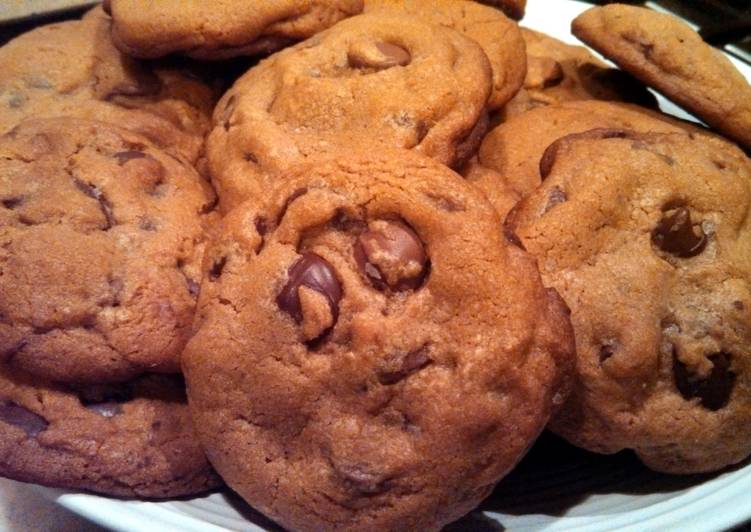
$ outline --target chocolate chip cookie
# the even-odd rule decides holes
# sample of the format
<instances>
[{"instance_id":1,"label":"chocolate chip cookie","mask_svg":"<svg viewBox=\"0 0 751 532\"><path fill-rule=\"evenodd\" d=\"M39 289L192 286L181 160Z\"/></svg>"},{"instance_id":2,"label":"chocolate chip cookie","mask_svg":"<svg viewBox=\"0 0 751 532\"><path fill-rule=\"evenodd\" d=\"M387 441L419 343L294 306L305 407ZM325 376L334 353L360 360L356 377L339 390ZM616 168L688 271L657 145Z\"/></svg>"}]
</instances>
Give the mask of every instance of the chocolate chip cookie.
<instances>
[{"instance_id":1,"label":"chocolate chip cookie","mask_svg":"<svg viewBox=\"0 0 751 532\"><path fill-rule=\"evenodd\" d=\"M499 220L487 201L446 167L414 152L383 149L290 169L273 192L240 205L224 219L221 234L208 249L195 333L182 357L190 403L200 437L214 466L230 485L254 507L289 529L435 530L473 508L526 451L566 393L572 343L566 311L555 292L543 288L534 263L524 251L504 241Z\"/></svg>"},{"instance_id":2,"label":"chocolate chip cookie","mask_svg":"<svg viewBox=\"0 0 751 532\"><path fill-rule=\"evenodd\" d=\"M493 72L493 88L488 104L489 108L495 110L506 104L518 91L524 81L526 69L526 60L525 45L517 24L498 11L471 1L457 0L365 0L365 13L385 10L398 11L420 18L428 22L455 29L480 44L490 61Z\"/></svg>"},{"instance_id":3,"label":"chocolate chip cookie","mask_svg":"<svg viewBox=\"0 0 751 532\"><path fill-rule=\"evenodd\" d=\"M696 115L718 131L739 143L747 149L751 149L751 85L723 53L704 42L697 32L675 17L639 7L616 4L589 9L572 22L572 32L579 38L616 63L622 68L661 92L667 97Z\"/></svg>"},{"instance_id":4,"label":"chocolate chip cookie","mask_svg":"<svg viewBox=\"0 0 751 532\"><path fill-rule=\"evenodd\" d=\"M512 213L507 223L531 253L538 258L544 282L558 290L571 308L577 346L577 384L571 398L551 424L552 429L573 443L595 452L610 453L632 448L646 465L656 470L673 473L711 472L745 459L751 452L751 255L751 162L739 149L724 140L685 133L645 134L609 129L598 129L561 138L546 150L540 162L543 184Z\"/></svg>"},{"instance_id":5,"label":"chocolate chip cookie","mask_svg":"<svg viewBox=\"0 0 751 532\"><path fill-rule=\"evenodd\" d=\"M539 185L541 181L539 162L546 148L558 138L595 128L622 128L643 132L656 131L660 132L689 131L698 135L708 135L695 126L660 113L629 104L590 100L572 101L531 110L511 119L492 130L484 139L476 159L463 170L465 177L474 185L481 189L503 217L519 200L532 193Z\"/></svg>"},{"instance_id":6,"label":"chocolate chip cookie","mask_svg":"<svg viewBox=\"0 0 751 532\"><path fill-rule=\"evenodd\" d=\"M503 110L502 121L532 109L566 101L589 100L623 101L642 105L648 107L656 107L656 99L642 84L623 71L609 67L589 52L586 48L567 44L543 33L526 28L521 28L521 33L525 42L527 55L527 72L522 88Z\"/></svg>"},{"instance_id":7,"label":"chocolate chip cookie","mask_svg":"<svg viewBox=\"0 0 751 532\"><path fill-rule=\"evenodd\" d=\"M40 27L22 35L0 48L0 133L7 131L28 117L39 118L66 116L105 121L140 133L159 146L193 163L203 151L203 138L210 126L210 118L216 98L213 90L205 83L177 67L150 67L128 58L115 49L110 38L110 19L97 7L81 20L69 21Z\"/></svg>"},{"instance_id":8,"label":"chocolate chip cookie","mask_svg":"<svg viewBox=\"0 0 751 532\"><path fill-rule=\"evenodd\" d=\"M189 335L197 295L205 225L214 202L213 193L192 168L154 148L144 137L98 122L62 118L26 122L0 138L0 361L55 381L99 382L127 380L145 371L176 372L179 368L179 355Z\"/></svg>"},{"instance_id":9,"label":"chocolate chip cookie","mask_svg":"<svg viewBox=\"0 0 751 532\"><path fill-rule=\"evenodd\" d=\"M225 211L249 197L266 193L277 179L274 174L309 158L363 146L376 150L386 146L414 149L449 166L468 156L476 149L487 126L486 105L491 90L491 68L480 46L456 31L401 15L375 13L350 18L311 39L268 58L237 81L219 102L214 115L215 126L207 141L207 153L215 185Z\"/></svg>"},{"instance_id":10,"label":"chocolate chip cookie","mask_svg":"<svg viewBox=\"0 0 751 532\"><path fill-rule=\"evenodd\" d=\"M131 382L114 385L93 385L74 388L51 384L2 366L0 370L0 475L17 480L62 488L87 490L109 495L132 497L164 498L197 494L220 485L221 481L209 464L194 435L181 377L177 376L143 376Z\"/></svg>"},{"instance_id":11,"label":"chocolate chip cookie","mask_svg":"<svg viewBox=\"0 0 751 532\"><path fill-rule=\"evenodd\" d=\"M242 55L267 54L313 35L333 25L341 19L360 13L362 9L362 0L276 0L272 2L236 2L225 0L209 2L185 2L181 0L161 0L157 2L144 2L140 0L105 0L105 9L111 13L114 21L113 38L118 47L129 56L144 58L156 58L177 52L199 59L221 59Z\"/></svg>"}]
</instances>

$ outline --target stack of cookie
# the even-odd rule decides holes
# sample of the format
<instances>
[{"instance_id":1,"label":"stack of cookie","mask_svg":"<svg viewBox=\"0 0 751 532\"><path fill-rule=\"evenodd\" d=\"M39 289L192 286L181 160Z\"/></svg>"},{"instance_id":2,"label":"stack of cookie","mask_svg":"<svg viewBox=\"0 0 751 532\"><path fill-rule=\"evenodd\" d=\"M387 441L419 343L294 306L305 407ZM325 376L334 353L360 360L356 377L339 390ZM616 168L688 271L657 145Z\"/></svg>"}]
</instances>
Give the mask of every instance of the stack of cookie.
<instances>
[{"instance_id":1,"label":"stack of cookie","mask_svg":"<svg viewBox=\"0 0 751 532\"><path fill-rule=\"evenodd\" d=\"M202 492L223 480L253 506L289 529L438 529L474 508L517 463L546 426L580 447L605 454L631 448L655 470L685 473L722 469L751 455L751 238L751 161L732 141L751 149L751 88L726 60L673 18L622 5L591 9L573 22L575 33L624 68L611 68L587 51L518 25L525 1L405 0L287 0L273 3L110 0L80 20L39 28L0 48L0 130L0 359L0 474L23 480L116 495L165 497ZM655 86L727 136L661 114L643 82ZM258 58L221 96L226 60L240 56Z\"/></svg>"}]
</instances>

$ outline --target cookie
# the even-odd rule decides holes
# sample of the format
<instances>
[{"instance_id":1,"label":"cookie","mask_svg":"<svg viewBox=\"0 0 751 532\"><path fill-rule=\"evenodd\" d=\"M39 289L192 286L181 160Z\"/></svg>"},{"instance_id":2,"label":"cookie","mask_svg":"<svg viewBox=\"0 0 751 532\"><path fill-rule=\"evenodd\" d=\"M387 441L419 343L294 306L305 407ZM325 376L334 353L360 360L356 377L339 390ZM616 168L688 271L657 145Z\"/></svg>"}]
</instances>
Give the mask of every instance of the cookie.
<instances>
[{"instance_id":1,"label":"cookie","mask_svg":"<svg viewBox=\"0 0 751 532\"><path fill-rule=\"evenodd\" d=\"M154 148L144 137L98 122L62 118L26 122L0 138L0 361L54 381L73 382L125 381L145 371L176 372L179 368L179 355L189 335L197 294L205 224L215 200L208 186L191 167Z\"/></svg>"},{"instance_id":2,"label":"cookie","mask_svg":"<svg viewBox=\"0 0 751 532\"><path fill-rule=\"evenodd\" d=\"M539 162L546 148L558 138L595 128L622 128L644 132L655 131L661 132L688 131L698 135L706 135L701 129L663 114L629 104L591 100L568 102L532 110L511 119L492 130L484 139L477 156L462 172L468 180L483 191L502 217L521 199L532 193L539 185L541 181Z\"/></svg>"},{"instance_id":3,"label":"cookie","mask_svg":"<svg viewBox=\"0 0 751 532\"><path fill-rule=\"evenodd\" d=\"M489 59L493 72L493 85L488 107L492 110L501 108L517 93L525 78L526 66L525 44L517 25L497 10L469 1L457 0L365 0L365 12L386 11L394 11L406 13L429 22L454 29L480 44Z\"/></svg>"},{"instance_id":4,"label":"cookie","mask_svg":"<svg viewBox=\"0 0 751 532\"><path fill-rule=\"evenodd\" d=\"M143 376L131 382L115 385L93 385L73 388L47 383L29 375L0 366L0 476L60 488L87 490L103 494L130 497L164 498L196 494L221 485L220 481L195 439L181 378L177 376Z\"/></svg>"},{"instance_id":5,"label":"cookie","mask_svg":"<svg viewBox=\"0 0 751 532\"><path fill-rule=\"evenodd\" d=\"M572 21L572 33L629 72L703 120L718 131L736 141L747 149L751 149L751 85L723 53L704 42L696 32L683 22L673 16L638 7L617 4L589 9Z\"/></svg>"},{"instance_id":6,"label":"cookie","mask_svg":"<svg viewBox=\"0 0 751 532\"><path fill-rule=\"evenodd\" d=\"M224 219L221 234L206 251L204 280L196 320L196 333L185 350L183 361L192 413L210 460L228 484L256 508L286 528L297 530L436 530L473 508L523 455L567 392L572 339L565 310L555 292L544 289L530 256L502 239L500 221L486 200L446 167L409 151L383 150L292 168L272 194L242 204Z\"/></svg>"},{"instance_id":7,"label":"cookie","mask_svg":"<svg viewBox=\"0 0 751 532\"><path fill-rule=\"evenodd\" d=\"M478 0L479 3L489 5L501 10L509 17L515 20L520 20L524 17L526 5L526 0Z\"/></svg>"},{"instance_id":8,"label":"cookie","mask_svg":"<svg viewBox=\"0 0 751 532\"><path fill-rule=\"evenodd\" d=\"M68 21L40 27L21 35L0 49L0 70L3 74L0 84L0 133L8 131L27 118L49 118L61 116L101 120L132 130L147 137L158 146L192 162L198 159L203 149L203 138L208 131L216 97L213 89L180 67L151 67L127 58L114 48L109 35L111 22L99 7L86 15L83 20Z\"/></svg>"},{"instance_id":9,"label":"cookie","mask_svg":"<svg viewBox=\"0 0 751 532\"><path fill-rule=\"evenodd\" d=\"M234 2L226 0L210 2L171 0L144 3L140 0L105 0L105 9L111 13L114 21L112 36L119 49L130 56L151 59L177 52L199 59L224 59L237 56L267 54L293 43L307 38L335 24L340 20L362 12L362 0L277 0L273 2Z\"/></svg>"},{"instance_id":10,"label":"cookie","mask_svg":"<svg viewBox=\"0 0 751 532\"><path fill-rule=\"evenodd\" d=\"M589 100L623 101L656 108L656 99L642 84L623 71L609 67L590 53L586 48L567 44L543 33L526 28L521 28L521 33L525 42L527 55L527 73L522 88L503 110L501 119L506 120L532 109L566 101Z\"/></svg>"},{"instance_id":11,"label":"cookie","mask_svg":"<svg viewBox=\"0 0 751 532\"><path fill-rule=\"evenodd\" d=\"M480 46L456 31L400 15L373 13L347 19L307 41L271 56L240 78L218 103L214 116L214 128L207 141L208 160L222 209L226 211L249 197L266 193L278 179L275 174L307 159L361 146L377 150L387 146L412 149L451 166L473 153L487 128L486 106L491 86L491 68Z\"/></svg>"},{"instance_id":12,"label":"cookie","mask_svg":"<svg viewBox=\"0 0 751 532\"><path fill-rule=\"evenodd\" d=\"M751 230L751 162L739 149L724 140L685 133L637 133L620 130L598 129L561 138L547 149L540 163L544 180L540 188L513 211L507 223L538 261L545 285L557 288L571 308L577 347L577 382L571 398L551 424L551 429L578 446L604 454L632 448L648 467L668 473L695 473L713 471L745 459L751 452Z\"/></svg>"}]
</instances>

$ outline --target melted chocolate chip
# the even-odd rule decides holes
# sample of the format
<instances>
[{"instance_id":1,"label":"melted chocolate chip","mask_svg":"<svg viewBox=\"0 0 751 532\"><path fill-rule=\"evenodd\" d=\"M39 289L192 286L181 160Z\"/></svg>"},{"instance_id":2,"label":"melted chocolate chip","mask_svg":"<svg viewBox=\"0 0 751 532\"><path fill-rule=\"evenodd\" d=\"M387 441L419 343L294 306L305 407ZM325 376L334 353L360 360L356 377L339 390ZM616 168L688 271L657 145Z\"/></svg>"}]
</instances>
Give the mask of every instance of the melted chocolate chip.
<instances>
[{"instance_id":1,"label":"melted chocolate chip","mask_svg":"<svg viewBox=\"0 0 751 532\"><path fill-rule=\"evenodd\" d=\"M330 263L318 255L310 252L305 252L300 259L291 266L288 272L288 281L277 297L276 302L280 309L290 315L299 325L303 320L303 314L298 289L303 286L315 291L324 296L327 300L334 324L338 318L339 306L342 295L342 289L333 267Z\"/></svg>"},{"instance_id":2,"label":"melted chocolate chip","mask_svg":"<svg viewBox=\"0 0 751 532\"><path fill-rule=\"evenodd\" d=\"M119 165L121 166L131 160L144 158L149 156L141 151L131 150L126 151L122 151L114 154L114 156L117 160Z\"/></svg>"},{"instance_id":3,"label":"melted chocolate chip","mask_svg":"<svg viewBox=\"0 0 751 532\"><path fill-rule=\"evenodd\" d=\"M35 437L40 433L47 429L49 424L45 419L26 408L11 401L5 401L0 407L0 421L12 425L21 429L30 437Z\"/></svg>"},{"instance_id":4,"label":"melted chocolate chip","mask_svg":"<svg viewBox=\"0 0 751 532\"><path fill-rule=\"evenodd\" d=\"M652 233L652 242L658 249L681 258L689 258L698 255L705 249L708 239L700 224L692 223L690 211L685 207L677 207L665 211L662 218Z\"/></svg>"},{"instance_id":5,"label":"melted chocolate chip","mask_svg":"<svg viewBox=\"0 0 751 532\"><path fill-rule=\"evenodd\" d=\"M99 203L100 209L106 220L106 225L103 230L108 230L116 224L111 204L103 192L96 186L90 183L86 183L78 179L74 179L74 183L79 190L89 197L96 200Z\"/></svg>"},{"instance_id":6,"label":"melted chocolate chip","mask_svg":"<svg viewBox=\"0 0 751 532\"><path fill-rule=\"evenodd\" d=\"M365 274L376 288L382 290L387 287L396 290L416 289L422 282L427 270L428 260L422 243L417 234L404 223L393 221L380 221L372 223L370 229L359 236L354 248L354 257L359 267Z\"/></svg>"},{"instance_id":7,"label":"melted chocolate chip","mask_svg":"<svg viewBox=\"0 0 751 532\"><path fill-rule=\"evenodd\" d=\"M227 261L227 257L222 257L215 261L212 266L209 272L209 280L213 282L220 278L226 265Z\"/></svg>"},{"instance_id":8,"label":"melted chocolate chip","mask_svg":"<svg viewBox=\"0 0 751 532\"><path fill-rule=\"evenodd\" d=\"M736 374L730 369L732 357L729 353L721 352L707 356L713 365L711 372L706 378L699 377L680 361L674 351L673 370L676 386L683 397L688 400L698 397L703 407L716 412L727 405L735 382Z\"/></svg>"},{"instance_id":9,"label":"melted chocolate chip","mask_svg":"<svg viewBox=\"0 0 751 532\"><path fill-rule=\"evenodd\" d=\"M507 224L503 224L502 228L503 230L503 234L506 240L511 244L523 250L526 250L521 240L512 228Z\"/></svg>"},{"instance_id":10,"label":"melted chocolate chip","mask_svg":"<svg viewBox=\"0 0 751 532\"><path fill-rule=\"evenodd\" d=\"M610 341L600 346L598 354L600 365L612 357L616 353L617 345L615 341Z\"/></svg>"},{"instance_id":11,"label":"melted chocolate chip","mask_svg":"<svg viewBox=\"0 0 751 532\"><path fill-rule=\"evenodd\" d=\"M425 346L417 350L408 353L404 356L394 357L397 359L396 366L393 362L387 363L387 367L378 374L378 379L381 384L386 385L393 385L404 379L413 373L427 366L433 362L428 355L428 348Z\"/></svg>"},{"instance_id":12,"label":"melted chocolate chip","mask_svg":"<svg viewBox=\"0 0 751 532\"><path fill-rule=\"evenodd\" d=\"M364 53L358 52L351 52L348 57L349 64L354 68L365 68L386 69L398 66L407 66L411 61L411 56L409 52L400 46L386 42L378 42L374 44L378 52L377 54Z\"/></svg>"},{"instance_id":13,"label":"melted chocolate chip","mask_svg":"<svg viewBox=\"0 0 751 532\"><path fill-rule=\"evenodd\" d=\"M550 189L548 196L548 202L542 214L546 213L558 205L564 203L568 200L567 194L558 186L555 186Z\"/></svg>"},{"instance_id":14,"label":"melted chocolate chip","mask_svg":"<svg viewBox=\"0 0 751 532\"><path fill-rule=\"evenodd\" d=\"M9 197L11 198L6 198L2 200L2 204L5 209L12 210L18 207L24 200L20 197Z\"/></svg>"}]
</instances>

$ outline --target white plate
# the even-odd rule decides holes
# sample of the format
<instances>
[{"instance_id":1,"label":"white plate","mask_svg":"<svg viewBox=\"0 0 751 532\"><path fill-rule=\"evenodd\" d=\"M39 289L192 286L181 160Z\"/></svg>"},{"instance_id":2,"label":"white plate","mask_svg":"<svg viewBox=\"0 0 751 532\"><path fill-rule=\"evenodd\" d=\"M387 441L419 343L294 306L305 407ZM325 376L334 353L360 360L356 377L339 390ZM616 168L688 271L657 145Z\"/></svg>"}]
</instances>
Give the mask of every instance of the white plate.
<instances>
[{"instance_id":1,"label":"white plate","mask_svg":"<svg viewBox=\"0 0 751 532\"><path fill-rule=\"evenodd\" d=\"M518 468L502 481L492 496L481 505L479 510L449 528L456 530L575 530L579 531L628 530L641 531L675 529L695 531L723 530L751 519L751 463L716 475L674 477L661 475L648 471L629 452L609 457L589 454L569 446L546 434ZM273 524L255 512L231 493L219 493L197 498L159 503L111 499L85 494L38 488L46 495L65 507L104 526L120 531L153 530L182 532L231 530L256 531L273 528ZM575 44L576 40L569 32L570 21L588 5L570 0L531 0L524 24ZM668 102L661 100L664 110L687 116ZM733 62L751 80L751 68L737 61Z\"/></svg>"}]
</instances>

